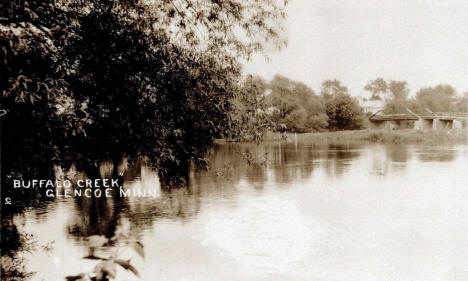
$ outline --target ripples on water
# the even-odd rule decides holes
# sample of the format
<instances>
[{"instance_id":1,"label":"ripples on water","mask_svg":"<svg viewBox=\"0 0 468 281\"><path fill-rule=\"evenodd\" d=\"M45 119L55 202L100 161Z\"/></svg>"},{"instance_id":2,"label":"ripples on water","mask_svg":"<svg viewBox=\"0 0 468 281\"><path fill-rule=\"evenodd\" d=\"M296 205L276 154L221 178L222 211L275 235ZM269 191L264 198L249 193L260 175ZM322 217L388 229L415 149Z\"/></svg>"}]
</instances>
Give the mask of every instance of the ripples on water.
<instances>
[{"instance_id":1,"label":"ripples on water","mask_svg":"<svg viewBox=\"0 0 468 281\"><path fill-rule=\"evenodd\" d=\"M36 272L34 280L62 280L64 276L92 269L94 262L81 259L87 251L82 238L96 234L110 236L123 221L129 224L132 232L142 239L147 253L145 261L137 260L137 264L142 270L142 280L428 280L468 280L467 267L468 257L467 156L467 146L445 147L425 147L397 145L295 146L290 144L240 145L221 144L213 148L209 171L190 171L190 186L169 191L160 188L157 173L144 166L125 167L125 187L129 189L156 190L156 197L119 199L113 198L89 199L83 198L57 199L42 209L31 210L16 218L16 222L26 231L34 234L38 241L45 243L55 241L50 252L37 251L27 255L29 269ZM240 156L249 153L256 156L250 165ZM125 280L132 279L132 275L125 275Z\"/></svg>"}]
</instances>

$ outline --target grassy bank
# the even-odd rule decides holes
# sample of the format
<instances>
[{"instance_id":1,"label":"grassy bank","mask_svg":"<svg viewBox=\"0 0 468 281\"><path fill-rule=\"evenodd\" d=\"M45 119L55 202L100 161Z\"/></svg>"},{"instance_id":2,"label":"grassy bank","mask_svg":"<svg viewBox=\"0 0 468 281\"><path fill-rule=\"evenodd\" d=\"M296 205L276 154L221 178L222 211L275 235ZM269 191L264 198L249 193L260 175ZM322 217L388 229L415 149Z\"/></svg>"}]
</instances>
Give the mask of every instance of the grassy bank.
<instances>
[{"instance_id":1,"label":"grassy bank","mask_svg":"<svg viewBox=\"0 0 468 281\"><path fill-rule=\"evenodd\" d=\"M283 140L289 142L293 142L297 139L298 142L305 143L332 143L355 142L384 143L398 143L411 144L415 143L439 145L440 144L466 144L468 140L468 132L466 129L454 130L411 130L397 130L393 131L381 130L367 130L345 131L330 132L297 134L297 135L289 133L285 136L278 133L268 133L265 139L266 141Z\"/></svg>"}]
</instances>

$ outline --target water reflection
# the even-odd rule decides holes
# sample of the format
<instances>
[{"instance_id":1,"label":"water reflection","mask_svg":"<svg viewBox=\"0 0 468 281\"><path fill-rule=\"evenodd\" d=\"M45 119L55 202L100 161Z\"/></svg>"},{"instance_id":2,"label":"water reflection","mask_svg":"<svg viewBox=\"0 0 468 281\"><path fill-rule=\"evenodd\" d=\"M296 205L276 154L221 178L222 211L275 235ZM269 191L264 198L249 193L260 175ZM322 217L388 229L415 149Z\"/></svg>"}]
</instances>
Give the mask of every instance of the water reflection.
<instances>
[{"instance_id":1,"label":"water reflection","mask_svg":"<svg viewBox=\"0 0 468 281\"><path fill-rule=\"evenodd\" d=\"M117 167L110 163L102 163L98 168L100 177L121 175L125 190L152 190L156 196L142 197L121 197L116 194L109 198L91 198L81 197L56 200L43 208L29 211L24 216L24 229L34 233L42 241L55 241L55 248L50 255L35 252L28 256L30 270L37 271L35 279L55 280L66 275L76 274L76 265L87 267L92 265L78 262L87 250L82 238L94 235L113 236L124 220L129 223L132 233L141 238L148 254L142 275L143 280L163 279L168 280L439 280L447 280L446 276L467 277L466 271L460 269L468 256L467 241L468 228L460 227L468 214L465 172L462 168L467 159L467 146L446 148L397 145L336 145L308 146L289 144L268 143L260 145L248 144L218 144L212 147L208 171L192 165L186 176L188 185L167 190L161 183L157 172L141 163L121 163ZM59 267L45 269L44 265L54 259L61 261Z\"/></svg>"},{"instance_id":2,"label":"water reflection","mask_svg":"<svg viewBox=\"0 0 468 281\"><path fill-rule=\"evenodd\" d=\"M418 150L416 153L419 159L424 162L449 162L454 160L458 152L457 151L452 149L448 149L441 151L441 149L433 148L427 148L423 150Z\"/></svg>"}]
</instances>

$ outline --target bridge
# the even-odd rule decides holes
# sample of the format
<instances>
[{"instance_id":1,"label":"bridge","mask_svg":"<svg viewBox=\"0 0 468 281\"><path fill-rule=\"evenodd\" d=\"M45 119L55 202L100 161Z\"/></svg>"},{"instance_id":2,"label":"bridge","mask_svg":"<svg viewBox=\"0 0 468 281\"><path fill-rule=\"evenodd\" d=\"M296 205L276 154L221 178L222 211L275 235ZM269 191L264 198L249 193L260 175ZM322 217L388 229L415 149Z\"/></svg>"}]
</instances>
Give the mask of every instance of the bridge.
<instances>
[{"instance_id":1,"label":"bridge","mask_svg":"<svg viewBox=\"0 0 468 281\"><path fill-rule=\"evenodd\" d=\"M420 114L412 112L411 110L407 109L408 113L396 114L381 114L381 110L369 117L369 119L375 128L385 129L384 128L393 130L399 128L430 129L443 129L462 128L466 127L466 122L468 119L468 113L458 112L433 112L427 109L426 108L427 113Z\"/></svg>"}]
</instances>

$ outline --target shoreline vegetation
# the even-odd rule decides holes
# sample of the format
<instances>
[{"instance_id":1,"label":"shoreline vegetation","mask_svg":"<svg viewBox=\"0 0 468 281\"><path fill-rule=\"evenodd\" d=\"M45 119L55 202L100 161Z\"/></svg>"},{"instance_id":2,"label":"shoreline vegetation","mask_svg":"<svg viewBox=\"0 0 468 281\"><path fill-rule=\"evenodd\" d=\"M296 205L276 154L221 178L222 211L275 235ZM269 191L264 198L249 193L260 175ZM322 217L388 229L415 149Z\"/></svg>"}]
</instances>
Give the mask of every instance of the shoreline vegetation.
<instances>
[{"instance_id":1,"label":"shoreline vegetation","mask_svg":"<svg viewBox=\"0 0 468 281\"><path fill-rule=\"evenodd\" d=\"M390 130L363 129L365 130L351 130L293 134L295 133L286 133L268 132L261 142L281 141L286 143L291 142L296 142L304 144L336 144L353 142L370 143L395 144L418 144L433 145L456 144L468 144L468 129L438 130L417 130L409 129L388 131ZM226 142L235 142L234 140L224 139L219 139L215 142L221 143Z\"/></svg>"}]
</instances>

